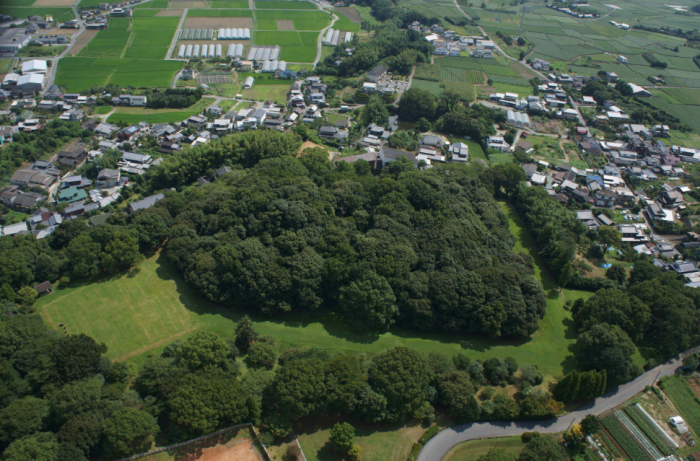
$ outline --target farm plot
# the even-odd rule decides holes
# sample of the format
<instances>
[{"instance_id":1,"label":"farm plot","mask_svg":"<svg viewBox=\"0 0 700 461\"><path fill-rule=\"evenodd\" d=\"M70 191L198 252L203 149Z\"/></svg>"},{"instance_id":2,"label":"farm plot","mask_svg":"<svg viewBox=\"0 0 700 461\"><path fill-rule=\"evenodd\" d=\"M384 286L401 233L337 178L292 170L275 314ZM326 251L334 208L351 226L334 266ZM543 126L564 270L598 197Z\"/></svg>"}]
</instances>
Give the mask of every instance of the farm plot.
<instances>
[{"instance_id":1,"label":"farm plot","mask_svg":"<svg viewBox=\"0 0 700 461\"><path fill-rule=\"evenodd\" d=\"M67 92L77 92L88 89L95 85L103 86L108 83L115 83L123 87L167 88L171 84L175 74L183 67L184 63L177 61L147 60L139 59L120 59L72 57L61 59L58 63L55 83L60 86L65 87Z\"/></svg>"},{"instance_id":2,"label":"farm plot","mask_svg":"<svg viewBox=\"0 0 700 461\"><path fill-rule=\"evenodd\" d=\"M305 1L284 1L266 0L261 1L255 1L255 9L279 9L283 10L286 9L311 10L318 9L313 3Z\"/></svg>"},{"instance_id":3,"label":"farm plot","mask_svg":"<svg viewBox=\"0 0 700 461\"><path fill-rule=\"evenodd\" d=\"M189 13L188 16L182 29L202 29L239 28L246 28L253 29L253 21L252 17L191 17Z\"/></svg>"},{"instance_id":4,"label":"farm plot","mask_svg":"<svg viewBox=\"0 0 700 461\"><path fill-rule=\"evenodd\" d=\"M664 436L659 433L659 429L652 425L644 416L641 410L635 406L630 406L625 408L625 412L632 420L644 433L649 439L659 450L664 456L671 456L674 452L673 448L666 443L662 437Z\"/></svg>"},{"instance_id":5,"label":"farm plot","mask_svg":"<svg viewBox=\"0 0 700 461\"><path fill-rule=\"evenodd\" d=\"M40 7L17 7L9 6L3 1L0 10L0 14L10 15L14 18L21 18L23 19L33 15L46 16L51 16L58 22L64 22L74 18L73 12L70 8Z\"/></svg>"},{"instance_id":6,"label":"farm plot","mask_svg":"<svg viewBox=\"0 0 700 461\"><path fill-rule=\"evenodd\" d=\"M289 62L311 63L315 60L318 48L310 46L281 46L280 59Z\"/></svg>"},{"instance_id":7,"label":"farm plot","mask_svg":"<svg viewBox=\"0 0 700 461\"><path fill-rule=\"evenodd\" d=\"M179 23L179 18L174 17L134 18L132 25L132 30L134 35L129 46L124 54L124 58L161 59L165 58L175 32Z\"/></svg>"},{"instance_id":8,"label":"farm plot","mask_svg":"<svg viewBox=\"0 0 700 461\"><path fill-rule=\"evenodd\" d=\"M255 34L255 45L284 45L285 47L294 46L303 46L299 33L295 31L260 31Z\"/></svg>"},{"instance_id":9,"label":"farm plot","mask_svg":"<svg viewBox=\"0 0 700 461\"><path fill-rule=\"evenodd\" d=\"M239 0L232 1L211 1L211 8L218 8L239 9L248 9L249 5L248 1L244 0L243 1Z\"/></svg>"},{"instance_id":10,"label":"farm plot","mask_svg":"<svg viewBox=\"0 0 700 461\"><path fill-rule=\"evenodd\" d=\"M276 30L287 31L295 30L294 23L292 20L276 20Z\"/></svg>"},{"instance_id":11,"label":"farm plot","mask_svg":"<svg viewBox=\"0 0 700 461\"><path fill-rule=\"evenodd\" d=\"M653 461L641 447L634 438L625 428L618 418L613 414L602 419L601 421L603 425L616 441L630 457L634 461Z\"/></svg>"},{"instance_id":12,"label":"farm plot","mask_svg":"<svg viewBox=\"0 0 700 461\"><path fill-rule=\"evenodd\" d=\"M662 98L655 96L648 99L648 102L657 108L664 111L668 114L677 118L695 130L700 132L700 106L694 105L671 104Z\"/></svg>"},{"instance_id":13,"label":"farm plot","mask_svg":"<svg viewBox=\"0 0 700 461\"><path fill-rule=\"evenodd\" d=\"M188 20L195 17L202 17L209 18L214 17L229 18L236 18L240 17L245 18L253 18L253 11L249 10L218 9L189 9L187 16Z\"/></svg>"},{"instance_id":14,"label":"farm plot","mask_svg":"<svg viewBox=\"0 0 700 461\"><path fill-rule=\"evenodd\" d=\"M694 105L700 105L700 90L694 89L667 88L662 90L673 98L678 101L683 101L687 104Z\"/></svg>"},{"instance_id":15,"label":"farm plot","mask_svg":"<svg viewBox=\"0 0 700 461\"><path fill-rule=\"evenodd\" d=\"M96 35L80 52L79 56L84 57L119 58L130 37L130 32L125 30L101 30ZM63 62L62 58L59 62Z\"/></svg>"},{"instance_id":16,"label":"farm plot","mask_svg":"<svg viewBox=\"0 0 700 461\"><path fill-rule=\"evenodd\" d=\"M455 82L475 84L483 84L485 79L483 71L459 69L448 67L441 67L440 72L440 81L445 82Z\"/></svg>"},{"instance_id":17,"label":"farm plot","mask_svg":"<svg viewBox=\"0 0 700 461\"><path fill-rule=\"evenodd\" d=\"M416 66L414 75L414 79L418 79L432 81L439 81L441 73L441 68L440 64L421 63Z\"/></svg>"},{"instance_id":18,"label":"farm plot","mask_svg":"<svg viewBox=\"0 0 700 461\"><path fill-rule=\"evenodd\" d=\"M663 381L662 388L686 421L697 435L700 431L700 405L697 400L697 398L688 384L683 378L677 377L672 377Z\"/></svg>"},{"instance_id":19,"label":"farm plot","mask_svg":"<svg viewBox=\"0 0 700 461\"><path fill-rule=\"evenodd\" d=\"M71 56L75 56L79 54L88 43L97 35L98 31L92 30L84 30L77 39L76 42L70 52Z\"/></svg>"},{"instance_id":20,"label":"farm plot","mask_svg":"<svg viewBox=\"0 0 700 461\"><path fill-rule=\"evenodd\" d=\"M205 84L209 85L218 84L231 84L232 80L230 76L224 75L199 75L196 80L199 85Z\"/></svg>"},{"instance_id":21,"label":"farm plot","mask_svg":"<svg viewBox=\"0 0 700 461\"><path fill-rule=\"evenodd\" d=\"M638 428L624 411L618 409L615 414L627 431L633 436L635 440L653 460L657 460L663 457L657 448L653 445L639 428Z\"/></svg>"}]
</instances>

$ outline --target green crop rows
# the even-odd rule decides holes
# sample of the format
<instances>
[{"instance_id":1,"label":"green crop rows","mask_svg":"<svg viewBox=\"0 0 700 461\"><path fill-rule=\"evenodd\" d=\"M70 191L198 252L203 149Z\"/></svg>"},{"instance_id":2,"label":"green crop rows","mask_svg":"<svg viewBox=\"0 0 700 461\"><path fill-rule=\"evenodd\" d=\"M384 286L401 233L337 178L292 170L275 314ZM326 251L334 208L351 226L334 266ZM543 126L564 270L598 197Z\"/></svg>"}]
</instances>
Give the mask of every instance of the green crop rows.
<instances>
[{"instance_id":1,"label":"green crop rows","mask_svg":"<svg viewBox=\"0 0 700 461\"><path fill-rule=\"evenodd\" d=\"M611 415L601 420L602 424L625 451L629 455L633 461L653 461L626 430L618 419L613 415Z\"/></svg>"},{"instance_id":2,"label":"green crop rows","mask_svg":"<svg viewBox=\"0 0 700 461\"><path fill-rule=\"evenodd\" d=\"M314 10L318 8L312 3L305 1L280 1L267 0L263 1L255 1L255 9L289 9L310 10Z\"/></svg>"},{"instance_id":3,"label":"green crop rows","mask_svg":"<svg viewBox=\"0 0 700 461\"><path fill-rule=\"evenodd\" d=\"M666 443L662 439L657 429L650 424L645 418L640 410L634 406L625 407L625 412L632 420L645 434L664 456L669 456L673 454L673 449Z\"/></svg>"},{"instance_id":4,"label":"green crop rows","mask_svg":"<svg viewBox=\"0 0 700 461\"><path fill-rule=\"evenodd\" d=\"M439 64L421 63L417 64L414 75L414 79L419 79L431 81L439 81L441 73L441 67Z\"/></svg>"},{"instance_id":5,"label":"green crop rows","mask_svg":"<svg viewBox=\"0 0 700 461\"><path fill-rule=\"evenodd\" d=\"M681 414L681 415L696 433L700 433L700 403L690 387L682 378L677 377L673 377L663 382L663 389L672 401Z\"/></svg>"}]
</instances>

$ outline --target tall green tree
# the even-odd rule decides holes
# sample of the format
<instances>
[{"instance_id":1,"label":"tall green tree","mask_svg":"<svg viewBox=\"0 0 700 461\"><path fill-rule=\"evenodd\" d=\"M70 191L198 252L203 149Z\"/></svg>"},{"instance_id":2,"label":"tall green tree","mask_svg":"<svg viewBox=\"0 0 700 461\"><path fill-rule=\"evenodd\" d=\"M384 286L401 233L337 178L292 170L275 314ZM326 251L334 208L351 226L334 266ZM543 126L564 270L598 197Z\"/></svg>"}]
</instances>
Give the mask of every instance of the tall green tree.
<instances>
[{"instance_id":1,"label":"tall green tree","mask_svg":"<svg viewBox=\"0 0 700 461\"><path fill-rule=\"evenodd\" d=\"M518 461L540 461L544 460L553 461L567 461L569 458L563 446L562 446L557 442L556 438L550 435L541 435L530 440L518 457Z\"/></svg>"},{"instance_id":2,"label":"tall green tree","mask_svg":"<svg viewBox=\"0 0 700 461\"><path fill-rule=\"evenodd\" d=\"M235 345L241 352L246 353L248 349L254 342L257 338L258 334L255 330L251 319L246 315L244 315L239 322L236 328Z\"/></svg>"},{"instance_id":3,"label":"tall green tree","mask_svg":"<svg viewBox=\"0 0 700 461\"><path fill-rule=\"evenodd\" d=\"M371 95L364 109L367 111L367 116L370 123L374 123L378 125L383 126L387 124L389 119L389 113L385 103L382 98L378 95Z\"/></svg>"},{"instance_id":4,"label":"tall green tree","mask_svg":"<svg viewBox=\"0 0 700 461\"><path fill-rule=\"evenodd\" d=\"M41 431L45 424L49 413L49 405L46 400L30 396L16 400L0 411L0 441L7 443L28 435Z\"/></svg>"},{"instance_id":5,"label":"tall green tree","mask_svg":"<svg viewBox=\"0 0 700 461\"><path fill-rule=\"evenodd\" d=\"M354 427L345 421L344 423L338 423L334 424L330 431L330 435L329 440L333 448L338 451L344 453L348 452L353 447L355 434Z\"/></svg>"},{"instance_id":6,"label":"tall green tree","mask_svg":"<svg viewBox=\"0 0 700 461\"><path fill-rule=\"evenodd\" d=\"M368 382L376 392L386 397L389 414L389 418L398 420L422 406L427 397L428 386L429 382L428 368L424 358L419 353L404 347L398 347L378 355L374 358L368 374Z\"/></svg>"},{"instance_id":7,"label":"tall green tree","mask_svg":"<svg viewBox=\"0 0 700 461\"><path fill-rule=\"evenodd\" d=\"M339 306L349 324L359 330L369 329L385 330L394 322L394 318L399 311L395 303L396 299L390 285L385 278L373 272L366 272L361 279L352 282L347 286L340 289Z\"/></svg>"},{"instance_id":8,"label":"tall green tree","mask_svg":"<svg viewBox=\"0 0 700 461\"><path fill-rule=\"evenodd\" d=\"M123 457L147 451L150 447L154 437L159 430L159 428L155 418L147 412L128 407L123 407L104 421L105 447L105 451L115 457Z\"/></svg>"},{"instance_id":9,"label":"tall green tree","mask_svg":"<svg viewBox=\"0 0 700 461\"><path fill-rule=\"evenodd\" d=\"M619 326L602 323L594 326L580 335L576 343L578 351L577 358L582 367L587 370L605 370L609 379L615 383L623 382L627 379L632 362L631 357L637 348L629 337Z\"/></svg>"},{"instance_id":10,"label":"tall green tree","mask_svg":"<svg viewBox=\"0 0 700 461\"><path fill-rule=\"evenodd\" d=\"M4 461L59 461L59 445L53 433L47 432L43 432L30 435L28 435L12 442L3 453L3 457Z\"/></svg>"}]
</instances>

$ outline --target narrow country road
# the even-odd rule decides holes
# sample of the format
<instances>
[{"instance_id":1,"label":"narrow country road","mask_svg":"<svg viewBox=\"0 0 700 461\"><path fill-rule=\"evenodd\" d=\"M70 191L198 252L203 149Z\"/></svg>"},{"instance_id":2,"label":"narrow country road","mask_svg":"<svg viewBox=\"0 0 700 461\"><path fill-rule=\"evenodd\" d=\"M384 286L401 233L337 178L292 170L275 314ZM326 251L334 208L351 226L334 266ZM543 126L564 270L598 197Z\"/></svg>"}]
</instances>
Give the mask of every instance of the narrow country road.
<instances>
[{"instance_id":1,"label":"narrow country road","mask_svg":"<svg viewBox=\"0 0 700 461\"><path fill-rule=\"evenodd\" d=\"M494 42L496 49L504 56L509 59L520 62L518 59L512 57L504 52L497 43ZM467 19L472 20L470 16L465 12L459 4L457 0L453 0L455 5L462 13ZM538 71L533 69L529 65L528 69L537 74L543 81L547 81L547 77L543 74ZM488 36L488 35L482 26L478 26L484 36Z\"/></svg>"},{"instance_id":2,"label":"narrow country road","mask_svg":"<svg viewBox=\"0 0 700 461\"><path fill-rule=\"evenodd\" d=\"M320 60L322 55L323 39L328 29L332 28L335 22L339 19L337 15L329 12L332 17L332 20L330 24L320 32L317 41L317 54L313 64L314 69ZM319 7L322 11L326 11L321 8Z\"/></svg>"},{"instance_id":3,"label":"narrow country road","mask_svg":"<svg viewBox=\"0 0 700 461\"><path fill-rule=\"evenodd\" d=\"M174 60L178 56L172 57L177 44L178 38L179 40L180 33L187 18L189 9L185 8L181 17L177 28L173 37L171 41L170 47L166 55L166 59Z\"/></svg>"},{"instance_id":4,"label":"narrow country road","mask_svg":"<svg viewBox=\"0 0 700 461\"><path fill-rule=\"evenodd\" d=\"M672 375L681 364L680 358L674 358L646 372L635 379L572 412L560 417L547 420L529 421L507 421L477 422L451 427L440 432L427 443L417 457L417 461L439 461L455 446L463 442L476 439L516 436L528 431L537 431L543 433L554 433L566 431L572 423L579 421L588 414L599 415L620 405L654 382L658 377Z\"/></svg>"}]
</instances>

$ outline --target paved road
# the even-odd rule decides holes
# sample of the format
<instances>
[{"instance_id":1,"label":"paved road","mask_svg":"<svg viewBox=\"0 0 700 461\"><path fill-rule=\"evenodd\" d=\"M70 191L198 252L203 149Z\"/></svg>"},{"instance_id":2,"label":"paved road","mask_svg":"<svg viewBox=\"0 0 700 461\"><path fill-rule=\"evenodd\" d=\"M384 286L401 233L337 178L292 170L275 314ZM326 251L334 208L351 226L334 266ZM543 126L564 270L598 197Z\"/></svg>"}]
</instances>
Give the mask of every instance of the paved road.
<instances>
[{"instance_id":1,"label":"paved road","mask_svg":"<svg viewBox=\"0 0 700 461\"><path fill-rule=\"evenodd\" d=\"M620 405L653 383L657 376L672 375L681 363L680 358L675 358L643 374L634 380L625 384L576 410L561 417L542 421L515 421L477 422L451 427L440 432L428 442L418 456L417 461L440 461L455 445L469 440L511 436L519 435L527 431L537 431L543 433L554 433L566 431L573 422L579 421L588 414L599 415Z\"/></svg>"},{"instance_id":2,"label":"paved road","mask_svg":"<svg viewBox=\"0 0 700 461\"><path fill-rule=\"evenodd\" d=\"M322 55L323 38L324 38L327 30L331 28L338 19L339 19L337 15L330 13L332 17L332 20L330 24L320 32L317 41L317 54L313 64L314 69L320 60ZM319 9L325 12L326 11L319 5Z\"/></svg>"},{"instance_id":3,"label":"paved road","mask_svg":"<svg viewBox=\"0 0 700 461\"><path fill-rule=\"evenodd\" d=\"M174 60L177 56L173 57L174 50L177 44L178 39L183 26L186 20L188 13L189 9L185 8L179 22L178 26L171 42L171 44L167 54L166 55L166 59Z\"/></svg>"}]
</instances>

